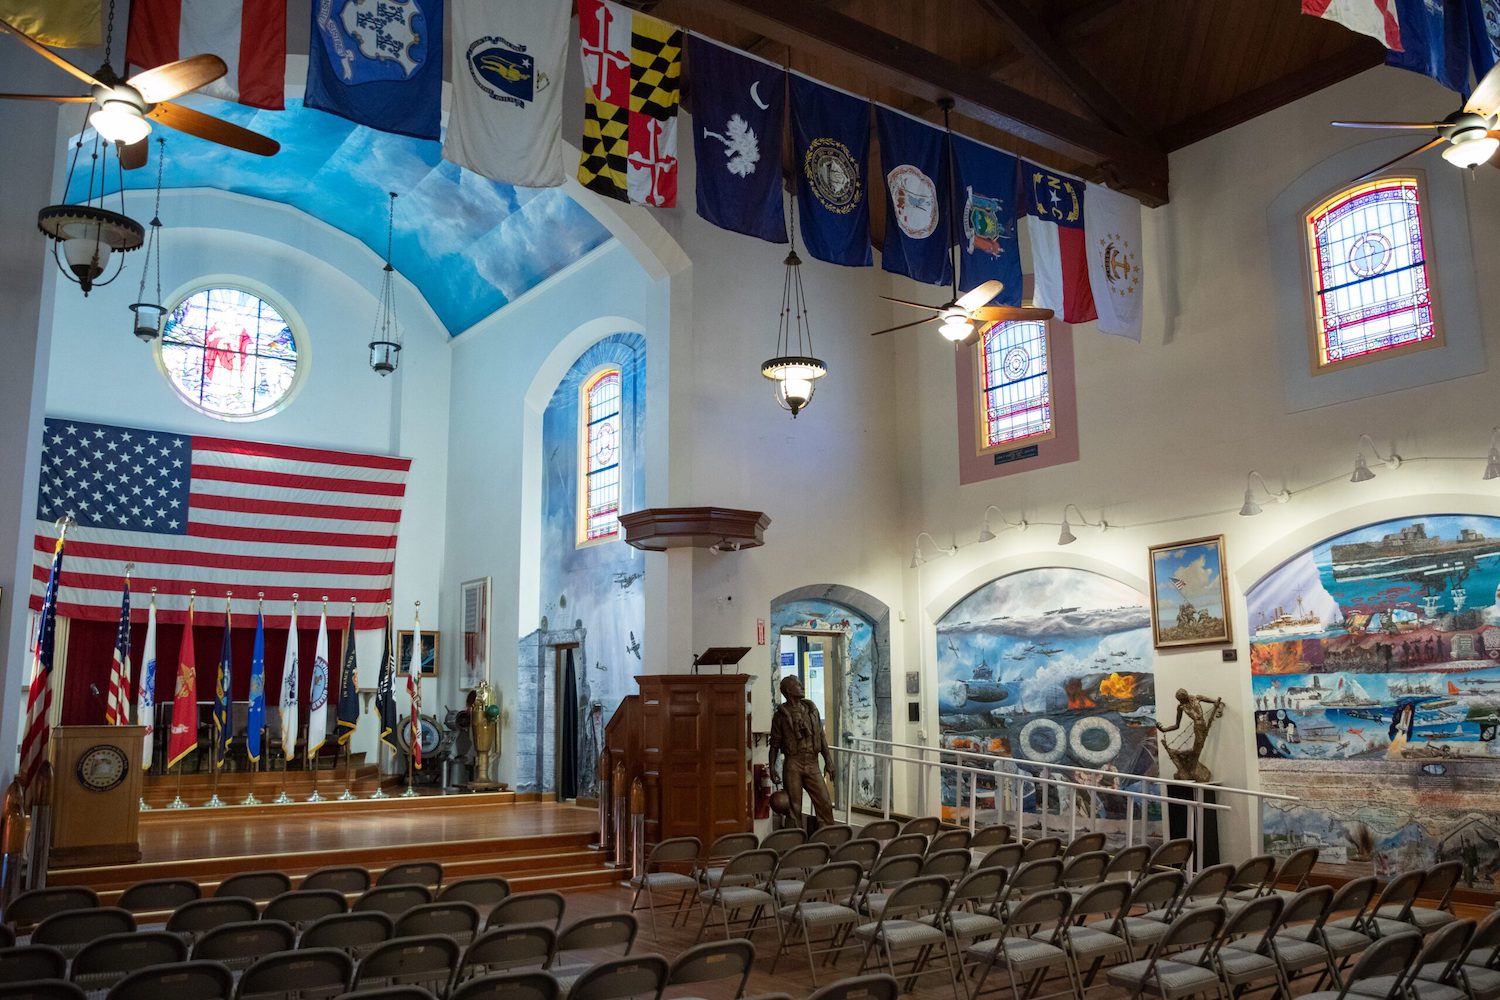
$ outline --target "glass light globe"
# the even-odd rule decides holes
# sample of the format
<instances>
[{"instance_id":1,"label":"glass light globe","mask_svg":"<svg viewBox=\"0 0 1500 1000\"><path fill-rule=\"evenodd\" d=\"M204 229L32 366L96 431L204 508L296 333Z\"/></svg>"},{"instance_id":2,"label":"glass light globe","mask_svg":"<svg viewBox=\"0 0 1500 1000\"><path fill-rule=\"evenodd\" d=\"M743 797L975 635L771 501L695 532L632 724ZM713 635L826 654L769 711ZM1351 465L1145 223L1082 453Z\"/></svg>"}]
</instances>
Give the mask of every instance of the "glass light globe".
<instances>
[{"instance_id":1,"label":"glass light globe","mask_svg":"<svg viewBox=\"0 0 1500 1000\"><path fill-rule=\"evenodd\" d=\"M107 100L90 116L90 123L102 137L110 141L131 145L149 136L151 129L150 123L143 117L139 109L126 102L117 100Z\"/></svg>"},{"instance_id":2,"label":"glass light globe","mask_svg":"<svg viewBox=\"0 0 1500 1000\"><path fill-rule=\"evenodd\" d=\"M1488 161L1500 147L1500 139L1481 133L1474 138L1464 139L1457 137L1442 151L1443 158L1453 165L1463 168L1476 167Z\"/></svg>"}]
</instances>

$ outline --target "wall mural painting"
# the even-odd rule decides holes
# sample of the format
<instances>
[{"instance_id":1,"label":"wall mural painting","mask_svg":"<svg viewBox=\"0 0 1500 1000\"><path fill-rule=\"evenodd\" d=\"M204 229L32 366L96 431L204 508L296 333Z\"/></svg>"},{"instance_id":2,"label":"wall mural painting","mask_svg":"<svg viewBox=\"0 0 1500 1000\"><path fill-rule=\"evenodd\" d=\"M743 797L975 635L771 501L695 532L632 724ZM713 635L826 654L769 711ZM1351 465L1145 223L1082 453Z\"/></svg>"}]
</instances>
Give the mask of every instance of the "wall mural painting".
<instances>
[{"instance_id":1,"label":"wall mural painting","mask_svg":"<svg viewBox=\"0 0 1500 1000\"><path fill-rule=\"evenodd\" d=\"M1150 615L1146 596L1124 584L1089 571L1041 567L991 581L956 604L937 623L940 730L943 748L1024 758L1040 765L1061 763L1103 769L1121 776L1100 778L1101 788L1139 789L1143 783L1127 776L1156 774L1155 702ZM1073 805L1097 828L1109 830L1126 816L1121 796L1100 795ZM943 807L945 817L967 819L971 788L949 772L944 776ZM975 790L977 822L1014 821L1013 810L1001 818L995 783L981 778ZM1047 805L1050 813L1068 807L1052 799ZM1028 791L1027 812L1036 806Z\"/></svg>"},{"instance_id":2,"label":"wall mural painting","mask_svg":"<svg viewBox=\"0 0 1500 1000\"><path fill-rule=\"evenodd\" d=\"M1495 738L1500 716L1500 517L1435 515L1376 523L1323 541L1265 576L1248 594L1257 754L1264 788L1300 797L1298 804L1267 803L1262 819L1265 850L1283 854L1303 845L1319 845L1323 860L1367 866L1382 877L1442 860L1462 861L1464 885L1500 890L1500 744Z\"/></svg>"}]
</instances>

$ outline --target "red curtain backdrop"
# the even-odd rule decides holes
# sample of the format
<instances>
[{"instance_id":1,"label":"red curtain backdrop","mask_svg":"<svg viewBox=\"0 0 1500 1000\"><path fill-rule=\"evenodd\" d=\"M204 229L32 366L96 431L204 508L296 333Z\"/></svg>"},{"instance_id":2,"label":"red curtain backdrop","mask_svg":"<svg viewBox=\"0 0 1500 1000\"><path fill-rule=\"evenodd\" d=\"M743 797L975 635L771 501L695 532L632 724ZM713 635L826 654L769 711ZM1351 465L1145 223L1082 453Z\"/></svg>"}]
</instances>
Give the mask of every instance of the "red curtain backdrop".
<instances>
[{"instance_id":1,"label":"red curtain backdrop","mask_svg":"<svg viewBox=\"0 0 1500 1000\"><path fill-rule=\"evenodd\" d=\"M71 619L64 681L61 721L64 725L102 725L117 623ZM197 670L197 697L200 702L213 701L223 634L223 614L196 613L193 640ZM172 703L183 626L158 623L155 697L158 705ZM255 630L253 617L236 614L231 636L233 701L247 701ZM287 632L284 628L266 631L265 643L266 700L269 714L279 705ZM299 658L298 697L304 724L317 638L317 616L299 618L298 642ZM146 628L144 621L131 626L131 705L137 704ZM342 629L329 629L330 682L330 719L335 709L342 659Z\"/></svg>"}]
</instances>

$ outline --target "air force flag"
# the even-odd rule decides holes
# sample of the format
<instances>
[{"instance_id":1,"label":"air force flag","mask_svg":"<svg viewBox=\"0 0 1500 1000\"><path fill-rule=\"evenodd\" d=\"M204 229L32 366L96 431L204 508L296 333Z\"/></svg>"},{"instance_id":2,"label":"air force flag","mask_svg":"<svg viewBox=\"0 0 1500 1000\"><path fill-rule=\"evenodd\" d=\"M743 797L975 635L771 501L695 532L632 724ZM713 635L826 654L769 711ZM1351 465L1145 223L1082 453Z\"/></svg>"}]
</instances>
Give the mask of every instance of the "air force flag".
<instances>
[{"instance_id":1,"label":"air force flag","mask_svg":"<svg viewBox=\"0 0 1500 1000\"><path fill-rule=\"evenodd\" d=\"M877 106L876 117L880 140L881 168L885 173L887 197L885 231L882 268L930 284L950 284L952 276L950 212L952 203L945 132L893 110Z\"/></svg>"},{"instance_id":2,"label":"air force flag","mask_svg":"<svg viewBox=\"0 0 1500 1000\"><path fill-rule=\"evenodd\" d=\"M1017 236L1017 161L1015 157L996 149L956 135L953 139L954 171L956 187L954 201L959 205L960 225L956 233L960 251L960 289L970 291L990 279L1000 280L1005 288L994 300L996 304L1020 306L1022 293L1022 275Z\"/></svg>"},{"instance_id":3,"label":"air force flag","mask_svg":"<svg viewBox=\"0 0 1500 1000\"><path fill-rule=\"evenodd\" d=\"M439 138L443 63L443 0L313 0L310 50L304 104L382 131L433 140Z\"/></svg>"},{"instance_id":4,"label":"air force flag","mask_svg":"<svg viewBox=\"0 0 1500 1000\"><path fill-rule=\"evenodd\" d=\"M870 138L868 101L821 85L794 73L790 80L795 158L793 168L797 181L799 213L808 252L817 259L850 266L872 266L872 254L870 245L867 166Z\"/></svg>"},{"instance_id":5,"label":"air force flag","mask_svg":"<svg viewBox=\"0 0 1500 1000\"><path fill-rule=\"evenodd\" d=\"M693 137L697 168L697 212L704 219L717 227L777 243L787 242L781 182L781 160L785 97L785 70L692 35L688 39L689 57L696 85L693 95Z\"/></svg>"}]
</instances>

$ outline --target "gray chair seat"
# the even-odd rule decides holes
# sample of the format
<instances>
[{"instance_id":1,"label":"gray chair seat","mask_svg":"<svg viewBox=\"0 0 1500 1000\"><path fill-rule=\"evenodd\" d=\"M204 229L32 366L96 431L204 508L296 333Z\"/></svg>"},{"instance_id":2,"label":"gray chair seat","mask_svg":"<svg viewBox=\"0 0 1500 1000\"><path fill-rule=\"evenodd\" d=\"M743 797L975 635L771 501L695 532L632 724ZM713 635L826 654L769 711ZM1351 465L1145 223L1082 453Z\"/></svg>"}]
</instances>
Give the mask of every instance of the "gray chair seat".
<instances>
[{"instance_id":1,"label":"gray chair seat","mask_svg":"<svg viewBox=\"0 0 1500 1000\"><path fill-rule=\"evenodd\" d=\"M729 909L770 904L774 902L767 891L748 886L727 886L720 889L700 891L699 896L705 903L712 902L717 891L719 904Z\"/></svg>"},{"instance_id":2,"label":"gray chair seat","mask_svg":"<svg viewBox=\"0 0 1500 1000\"><path fill-rule=\"evenodd\" d=\"M889 920L882 922L871 922L857 927L853 933L862 940L874 939L879 934L893 949L941 945L944 940L944 933L931 925L917 920Z\"/></svg>"},{"instance_id":3,"label":"gray chair seat","mask_svg":"<svg viewBox=\"0 0 1500 1000\"><path fill-rule=\"evenodd\" d=\"M1069 950L1076 959L1088 959L1118 953L1128 950L1129 945L1123 938L1106 930L1085 926L1068 928Z\"/></svg>"},{"instance_id":4,"label":"gray chair seat","mask_svg":"<svg viewBox=\"0 0 1500 1000\"><path fill-rule=\"evenodd\" d=\"M1128 939L1133 946L1154 944L1165 935L1169 925L1145 917L1127 916L1123 921ZM1109 928L1113 922L1107 919L1086 924L1090 928L1104 930Z\"/></svg>"},{"instance_id":5,"label":"gray chair seat","mask_svg":"<svg viewBox=\"0 0 1500 1000\"><path fill-rule=\"evenodd\" d=\"M648 872L643 879L632 879L629 884L633 887L644 885L653 890L680 891L698 890L701 885L693 878L685 874L667 871Z\"/></svg>"},{"instance_id":6,"label":"gray chair seat","mask_svg":"<svg viewBox=\"0 0 1500 1000\"><path fill-rule=\"evenodd\" d=\"M1003 926L1003 922L997 918L987 914L962 911L956 911L949 913L946 925L958 939L970 939L997 932ZM924 922L937 926L942 917L938 914L924 918Z\"/></svg>"},{"instance_id":7,"label":"gray chair seat","mask_svg":"<svg viewBox=\"0 0 1500 1000\"><path fill-rule=\"evenodd\" d=\"M1066 960L1066 953L1060 948L1047 942L1026 938L1007 937L978 942L969 946L966 953L985 961L1004 962L1013 968L1022 970L1049 965Z\"/></svg>"},{"instance_id":8,"label":"gray chair seat","mask_svg":"<svg viewBox=\"0 0 1500 1000\"><path fill-rule=\"evenodd\" d=\"M1364 997L1384 997L1388 995L1399 977L1387 975L1364 979L1350 985L1350 995ZM1466 995L1461 989L1437 983L1419 980L1412 985L1420 1000L1466 1000Z\"/></svg>"},{"instance_id":9,"label":"gray chair seat","mask_svg":"<svg viewBox=\"0 0 1500 1000\"><path fill-rule=\"evenodd\" d=\"M863 901L864 910L868 915L878 919L884 910L888 894L880 893L870 893Z\"/></svg>"},{"instance_id":10,"label":"gray chair seat","mask_svg":"<svg viewBox=\"0 0 1500 1000\"><path fill-rule=\"evenodd\" d=\"M1344 926L1338 926L1337 922L1323 926L1321 936L1335 957L1341 958L1361 952L1371 945L1371 939L1368 935ZM1399 925L1408 930L1409 925Z\"/></svg>"},{"instance_id":11,"label":"gray chair seat","mask_svg":"<svg viewBox=\"0 0 1500 1000\"><path fill-rule=\"evenodd\" d=\"M1120 965L1107 971L1108 982L1137 994L1153 988L1159 983L1170 996L1212 989L1218 991L1219 975L1211 969L1169 960L1157 961L1151 979L1147 980L1147 972L1151 965L1151 960L1140 960Z\"/></svg>"},{"instance_id":12,"label":"gray chair seat","mask_svg":"<svg viewBox=\"0 0 1500 1000\"><path fill-rule=\"evenodd\" d=\"M1406 921L1397 921L1415 927L1425 935L1457 919L1453 913L1435 908L1413 906ZM1396 920L1403 908L1398 906L1387 906L1377 910L1377 917Z\"/></svg>"},{"instance_id":13,"label":"gray chair seat","mask_svg":"<svg viewBox=\"0 0 1500 1000\"><path fill-rule=\"evenodd\" d=\"M1275 960L1269 955L1263 954L1229 945L1220 949L1218 955L1220 966L1229 977L1237 979L1247 977L1253 977L1263 973L1275 974L1276 966ZM1201 959L1203 948L1192 948L1172 956L1184 962L1197 964Z\"/></svg>"},{"instance_id":14,"label":"gray chair seat","mask_svg":"<svg viewBox=\"0 0 1500 1000\"><path fill-rule=\"evenodd\" d=\"M1305 936L1299 937L1278 935L1273 938L1273 947L1286 968L1295 971L1327 963L1327 952L1321 944L1308 940Z\"/></svg>"},{"instance_id":15,"label":"gray chair seat","mask_svg":"<svg viewBox=\"0 0 1500 1000\"><path fill-rule=\"evenodd\" d=\"M785 901L789 900L794 901L800 896L804 884L802 880L776 880L773 884L773 890L778 899Z\"/></svg>"},{"instance_id":16,"label":"gray chair seat","mask_svg":"<svg viewBox=\"0 0 1500 1000\"><path fill-rule=\"evenodd\" d=\"M853 923L860 919L859 915L850 907L827 901L810 901L801 903L801 922L807 925L816 926L831 924ZM779 914L782 920L792 921L797 911L797 903L780 907Z\"/></svg>"},{"instance_id":17,"label":"gray chair seat","mask_svg":"<svg viewBox=\"0 0 1500 1000\"><path fill-rule=\"evenodd\" d=\"M1461 970L1465 981L1477 1000L1493 1000L1500 995L1500 970L1495 970L1466 965ZM1432 967L1434 978L1442 973L1442 962ZM1419 972L1419 978L1427 979L1428 966Z\"/></svg>"},{"instance_id":18,"label":"gray chair seat","mask_svg":"<svg viewBox=\"0 0 1500 1000\"><path fill-rule=\"evenodd\" d=\"M1366 927L1372 919L1380 937L1390 936L1413 929L1414 925L1406 922L1376 915L1372 918L1366 917ZM1353 930L1354 918L1346 917L1332 921L1325 925L1325 930L1330 927L1346 930ZM1365 947L1369 942L1369 935L1365 935Z\"/></svg>"},{"instance_id":19,"label":"gray chair seat","mask_svg":"<svg viewBox=\"0 0 1500 1000\"><path fill-rule=\"evenodd\" d=\"M1464 962L1466 966L1488 966L1494 958L1497 949L1493 948L1483 948L1472 951L1465 957Z\"/></svg>"}]
</instances>

